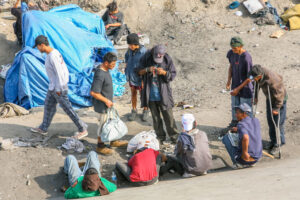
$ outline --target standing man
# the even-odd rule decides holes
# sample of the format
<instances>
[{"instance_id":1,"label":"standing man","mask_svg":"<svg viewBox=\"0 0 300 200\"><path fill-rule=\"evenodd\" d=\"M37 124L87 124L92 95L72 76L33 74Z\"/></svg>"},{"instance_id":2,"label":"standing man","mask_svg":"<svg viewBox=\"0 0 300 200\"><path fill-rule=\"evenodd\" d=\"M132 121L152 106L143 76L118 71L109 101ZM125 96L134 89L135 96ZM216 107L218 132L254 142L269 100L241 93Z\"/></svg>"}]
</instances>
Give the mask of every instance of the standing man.
<instances>
[{"instance_id":1,"label":"standing man","mask_svg":"<svg viewBox=\"0 0 300 200\"><path fill-rule=\"evenodd\" d=\"M231 94L232 120L229 127L236 127L238 122L235 113L235 107L243 103L247 103L252 108L252 102L251 104L252 98L253 86L251 82L250 82L244 87L239 91L236 88L240 86L247 78L248 73L252 68L252 59L250 54L243 48L244 44L241 38L237 37L232 37L230 44L232 49L228 52L227 57L230 64L228 72L228 80L226 85L226 89L230 90L230 85L232 90Z\"/></svg>"},{"instance_id":2,"label":"standing man","mask_svg":"<svg viewBox=\"0 0 300 200\"><path fill-rule=\"evenodd\" d=\"M14 32L16 35L18 42L19 45L22 45L22 12L20 6L21 8L21 3L26 3L28 6L29 10L39 10L38 6L34 5L33 3L28 0L17 0L17 2L16 2L11 10L11 14L13 15L17 18L15 23L13 24Z\"/></svg>"},{"instance_id":3,"label":"standing man","mask_svg":"<svg viewBox=\"0 0 300 200\"><path fill-rule=\"evenodd\" d=\"M137 96L138 90L141 94L142 86L142 80L140 76L139 76L137 72L137 68L139 67L140 58L146 53L146 48L142 45L140 45L138 35L134 33L127 35L127 42L129 47L125 55L125 60L126 64L125 73L131 90L131 94L132 110L131 115L129 118L130 121L134 121L136 117L137 113ZM142 119L143 121L147 121L147 119L149 115L149 111L147 107L144 107L144 109Z\"/></svg>"},{"instance_id":4,"label":"standing man","mask_svg":"<svg viewBox=\"0 0 300 200\"><path fill-rule=\"evenodd\" d=\"M226 148L228 152L235 167L240 168L252 166L262 157L262 141L260 129L260 124L258 119L254 117L250 117L249 115L252 111L251 107L248 104L244 103L234 109L236 109L236 116L239 122L238 122L237 126L238 138L237 145L233 145L232 139L228 138L232 136L228 134L223 137L222 141Z\"/></svg>"},{"instance_id":5,"label":"standing man","mask_svg":"<svg viewBox=\"0 0 300 200\"><path fill-rule=\"evenodd\" d=\"M173 114L172 108L174 107L174 103L172 95L172 90L170 86L170 82L173 81L176 75L176 70L172 60L170 56L166 52L166 47L162 45L155 46L142 57L140 61L139 75L141 75L144 83L144 88L142 89L141 104L142 107L149 107L152 115L154 129L160 141L164 141L166 138L166 133L163 128L163 122L161 117L161 113L162 114L168 134L172 142L176 142L178 136L178 132Z\"/></svg>"},{"instance_id":6,"label":"standing man","mask_svg":"<svg viewBox=\"0 0 300 200\"><path fill-rule=\"evenodd\" d=\"M69 72L62 56L59 51L50 47L47 37L40 35L35 40L35 45L41 53L46 53L47 57L45 62L45 66L46 70L49 80L49 86L47 94L45 101L44 110L44 116L42 124L36 128L31 128L32 132L41 134L46 136L47 131L56 112L56 106L58 102L62 108L65 112L75 124L79 130L75 134L75 138L80 139L88 135L87 129L88 125L81 121L76 113L73 109L71 104L68 98L68 90Z\"/></svg>"},{"instance_id":7,"label":"standing man","mask_svg":"<svg viewBox=\"0 0 300 200\"><path fill-rule=\"evenodd\" d=\"M97 152L104 155L108 155L113 154L114 151L111 149L106 147L104 143L101 140L101 134L103 126L107 120L108 115L107 114L108 108L113 107L113 87L112 78L110 74L109 70L111 70L115 67L117 60L116 54L110 52L105 55L103 59L103 63L96 68L90 94L93 98L93 104L95 112L99 113L99 120L97 133L98 137ZM123 141L114 141L110 143L110 147L120 147L127 146L127 142Z\"/></svg>"},{"instance_id":8,"label":"standing man","mask_svg":"<svg viewBox=\"0 0 300 200\"><path fill-rule=\"evenodd\" d=\"M259 65L254 65L252 70L249 73L250 79L251 79L257 82L255 90L255 103L259 102L257 100L259 89L261 88L266 97L266 101L267 119L269 127L269 134L271 142L269 148L272 155L279 153L279 145L285 145L285 132L284 127L286 116L287 102L288 96L285 88L283 82L282 76L265 68L264 68ZM281 144L278 144L276 134L276 128L273 123L272 116L277 127L279 123L279 125ZM271 107L270 105L271 102Z\"/></svg>"},{"instance_id":9,"label":"standing man","mask_svg":"<svg viewBox=\"0 0 300 200\"><path fill-rule=\"evenodd\" d=\"M121 38L126 28L124 24L123 25L124 19L124 17L122 12L119 12L117 4L117 2L113 1L107 5L107 10L103 16L102 19L105 25L106 33L109 39L112 40L113 40L114 44L117 44Z\"/></svg>"}]
</instances>

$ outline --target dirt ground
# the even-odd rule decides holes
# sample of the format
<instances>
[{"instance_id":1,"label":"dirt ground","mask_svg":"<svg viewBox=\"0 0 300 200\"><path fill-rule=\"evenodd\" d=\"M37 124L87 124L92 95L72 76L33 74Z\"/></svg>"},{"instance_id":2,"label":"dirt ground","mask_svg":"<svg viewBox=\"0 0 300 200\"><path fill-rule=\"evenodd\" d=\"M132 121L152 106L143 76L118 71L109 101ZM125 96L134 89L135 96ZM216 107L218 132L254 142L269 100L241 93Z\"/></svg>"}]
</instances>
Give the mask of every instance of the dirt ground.
<instances>
[{"instance_id":1,"label":"dirt ground","mask_svg":"<svg viewBox=\"0 0 300 200\"><path fill-rule=\"evenodd\" d=\"M210 0L205 3L199 0L169 0L159 1L121 0L120 5L120 10L124 11L126 22L133 31L148 34L152 45L160 43L167 45L169 53L174 60L178 74L172 85L175 102L185 101L189 104L195 105L195 109L185 110L174 108L174 114L179 128L180 126L180 115L187 112L195 114L200 129L205 131L208 135L212 154L220 156L230 163L224 147L218 139L219 132L231 121L230 95L221 93L225 86L227 77L228 63L226 56L229 46L230 37L238 35L244 39L246 49L251 53L254 64L260 64L281 74L284 78L285 84L289 94L286 128L287 145L283 146L283 159L278 162L283 162L299 156L300 136L298 132L300 125L300 109L298 101L300 97L300 81L299 77L300 63L300 42L299 31L286 32L284 36L279 39L270 39L269 35L280 28L276 26L257 26L243 8L239 8L244 14L242 18L234 15L234 11L230 11L225 8L231 2L227 0ZM0 151L0 199L28 199L32 200L61 198L63 194L59 189L66 179L65 175L60 171L67 153L59 148L65 141L65 137L71 137L77 128L63 112L58 111L49 130L49 134L54 136L48 142L46 147L32 148L19 148L8 151ZM0 119L0 136L4 138L22 137L27 138L34 137L27 128L38 126L42 119L43 113L42 108L35 108L28 116ZM1 17L10 15L8 13L0 13L0 64L12 63L15 53L19 50L12 28L13 20L6 20ZM116 106L122 118L128 126L129 134L123 139L129 139L134 135L142 131L152 129L152 120L145 122L138 120L130 123L127 119L130 109L130 99L128 91L120 98L115 99ZM83 141L88 150L94 150L96 145L97 116L91 108L78 111L79 115L89 126L89 136ZM110 178L116 160L127 160L125 149L116 149L116 153L112 156L99 156L102 167L104 177ZM257 111L259 111L258 117L261 122L263 139L268 140L268 129L266 121L265 98L261 92ZM85 5L88 10L101 10L108 1L71 1L76 4ZM284 7L289 7L299 2L288 0L270 1L282 14ZM261 162L264 167L269 169L274 161L264 157ZM87 152L81 154L73 153L78 159L84 161ZM215 23L225 24L226 28L222 28ZM68 4L70 1L60 1ZM242 171L247 175L247 170ZM121 50L120 55L125 53Z\"/></svg>"}]
</instances>

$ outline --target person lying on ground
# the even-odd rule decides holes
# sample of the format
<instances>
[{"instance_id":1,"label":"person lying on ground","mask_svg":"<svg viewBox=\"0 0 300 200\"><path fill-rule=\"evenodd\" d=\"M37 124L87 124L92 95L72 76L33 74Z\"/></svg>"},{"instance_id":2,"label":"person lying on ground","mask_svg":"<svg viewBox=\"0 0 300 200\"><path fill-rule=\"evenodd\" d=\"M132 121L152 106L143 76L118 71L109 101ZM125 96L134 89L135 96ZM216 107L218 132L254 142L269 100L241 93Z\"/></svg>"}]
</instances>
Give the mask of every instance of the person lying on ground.
<instances>
[{"instance_id":1,"label":"person lying on ground","mask_svg":"<svg viewBox=\"0 0 300 200\"><path fill-rule=\"evenodd\" d=\"M285 131L284 127L286 118L287 102L288 97L287 92L284 85L282 76L277 73L270 70L259 65L254 65L252 70L249 73L249 78L247 81L253 80L257 82L255 90L255 105L258 101L258 93L261 88L266 97L266 106L267 120L269 128L269 136L271 141L270 145L266 146L265 148L270 150L270 154L274 155L279 153L279 145L283 145L286 143L285 138ZM279 124L280 136L277 141L276 131L276 127L277 129ZM273 122L272 117L274 118L275 126Z\"/></svg>"},{"instance_id":2,"label":"person lying on ground","mask_svg":"<svg viewBox=\"0 0 300 200\"><path fill-rule=\"evenodd\" d=\"M39 10L39 7L32 2L28 0L17 0L17 2L16 2L11 10L11 14L15 16L17 18L15 23L13 24L14 32L17 38L19 46L23 44L22 39L22 16L21 3L26 3L28 6L29 10Z\"/></svg>"},{"instance_id":3,"label":"person lying on ground","mask_svg":"<svg viewBox=\"0 0 300 200\"><path fill-rule=\"evenodd\" d=\"M251 108L252 104L252 100L253 86L251 82L246 85L239 91L235 90L238 86L247 79L247 74L252 68L252 58L250 54L243 48L244 44L240 37L232 37L230 44L232 49L228 52L227 57L230 64L228 72L228 80L226 85L226 89L231 89L232 90L231 94L232 120L228 128L236 127L237 121L235 113L235 107L243 103L247 103Z\"/></svg>"},{"instance_id":4,"label":"person lying on ground","mask_svg":"<svg viewBox=\"0 0 300 200\"><path fill-rule=\"evenodd\" d=\"M116 165L116 170L122 174L127 180L135 186L145 186L154 184L158 183L160 166L162 162L165 162L166 158L164 155L150 148L144 147L138 147L138 148L134 153L134 155L130 158L128 163L123 163L117 162Z\"/></svg>"},{"instance_id":5,"label":"person lying on ground","mask_svg":"<svg viewBox=\"0 0 300 200\"><path fill-rule=\"evenodd\" d=\"M141 77L137 74L137 69L139 65L140 59L146 52L146 48L142 45L139 42L139 37L137 34L133 33L127 36L127 43L129 47L125 55L125 61L126 65L125 72L131 91L131 95L132 109L131 115L129 118L130 121L134 121L136 117L137 113L137 92L139 91L141 95L141 91L143 86ZM149 115L149 111L147 107L144 107L142 119L143 121L147 121Z\"/></svg>"},{"instance_id":6,"label":"person lying on ground","mask_svg":"<svg viewBox=\"0 0 300 200\"><path fill-rule=\"evenodd\" d=\"M161 168L161 175L171 170L174 170L185 178L196 176L205 175L212 165L212 157L209 150L208 138L205 132L201 131L196 128L197 124L193 115L191 114L184 114L182 117L183 132L179 135L177 143L175 149L175 155L168 155L167 158L166 165Z\"/></svg>"},{"instance_id":7,"label":"person lying on ground","mask_svg":"<svg viewBox=\"0 0 300 200\"><path fill-rule=\"evenodd\" d=\"M113 1L107 5L107 10L102 17L102 19L105 25L106 33L106 34L110 40L113 40L114 44L118 44L119 41L124 33L125 29L126 31L126 26L122 23L124 23L124 18L123 13L118 10L117 2Z\"/></svg>"},{"instance_id":8,"label":"person lying on ground","mask_svg":"<svg viewBox=\"0 0 300 200\"><path fill-rule=\"evenodd\" d=\"M166 133L163 127L163 121L161 115L162 113L168 135L170 136L172 142L176 142L178 136L178 132L177 128L173 114L172 108L174 107L174 102L170 83L175 79L176 75L176 70L171 57L167 54L165 45L155 45L152 49L147 51L143 57L141 57L138 72L141 77L144 84L142 89L141 96L141 107L146 107L150 108L151 113L153 121L153 126L158 138L162 143L166 138Z\"/></svg>"},{"instance_id":9,"label":"person lying on ground","mask_svg":"<svg viewBox=\"0 0 300 200\"><path fill-rule=\"evenodd\" d=\"M101 141L101 135L103 126L107 120L108 116L107 113L109 108L113 108L113 87L112 78L110 74L109 70L112 70L115 66L117 61L117 57L115 53L110 52L105 54L103 59L103 63L97 67L95 71L90 93L93 98L93 104L95 112L99 113L98 121L98 128L97 133L98 139L97 148L97 152L102 154L107 155L113 154L113 150L105 146L104 142ZM111 147L122 147L127 146L128 142L119 140L117 141L112 141L110 144Z\"/></svg>"},{"instance_id":10,"label":"person lying on ground","mask_svg":"<svg viewBox=\"0 0 300 200\"><path fill-rule=\"evenodd\" d=\"M70 118L78 128L78 132L75 133L74 138L80 139L88 135L87 124L82 121L77 114L73 109L68 97L68 92L69 72L67 67L62 56L58 50L52 48L49 44L48 38L40 34L35 40L35 46L42 53L46 53L47 57L45 63L45 67L49 80L49 86L44 105L44 115L42 124L36 128L31 128L31 132L38 133L43 135L47 135L47 131L56 112L56 108L57 102L61 106L64 111Z\"/></svg>"},{"instance_id":11,"label":"person lying on ground","mask_svg":"<svg viewBox=\"0 0 300 200\"><path fill-rule=\"evenodd\" d=\"M262 156L262 143L260 122L257 118L249 116L252 111L251 107L246 103L244 103L234 109L236 109L236 117L238 121L237 128L236 130L238 134L238 139L237 144L234 143L232 138L229 133L223 137L222 141L226 148L230 156L235 168L241 168L253 166L257 163Z\"/></svg>"},{"instance_id":12,"label":"person lying on ground","mask_svg":"<svg viewBox=\"0 0 300 200\"><path fill-rule=\"evenodd\" d=\"M87 157L87 160L82 171L80 168L76 159L73 155L68 155L65 160L64 165L64 171L68 176L69 183L70 187L66 191L64 195L65 199L71 199L91 197L108 195L109 193L113 192L117 189L116 185L110 182L101 176L100 169L100 163L97 155L94 151L90 151Z\"/></svg>"}]
</instances>

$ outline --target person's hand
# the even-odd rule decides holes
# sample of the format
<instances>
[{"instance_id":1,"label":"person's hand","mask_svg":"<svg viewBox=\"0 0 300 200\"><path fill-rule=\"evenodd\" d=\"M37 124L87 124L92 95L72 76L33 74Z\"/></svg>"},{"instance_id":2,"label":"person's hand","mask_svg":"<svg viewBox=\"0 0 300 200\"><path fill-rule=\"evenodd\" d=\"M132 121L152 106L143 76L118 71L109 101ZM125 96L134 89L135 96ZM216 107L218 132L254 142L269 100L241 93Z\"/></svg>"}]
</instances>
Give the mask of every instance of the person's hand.
<instances>
[{"instance_id":1,"label":"person's hand","mask_svg":"<svg viewBox=\"0 0 300 200\"><path fill-rule=\"evenodd\" d=\"M148 67L148 72L154 73L153 72L155 68L154 66L150 66L152 67Z\"/></svg>"},{"instance_id":2,"label":"person's hand","mask_svg":"<svg viewBox=\"0 0 300 200\"><path fill-rule=\"evenodd\" d=\"M226 85L226 89L229 90L230 90L231 82L229 80Z\"/></svg>"},{"instance_id":3,"label":"person's hand","mask_svg":"<svg viewBox=\"0 0 300 200\"><path fill-rule=\"evenodd\" d=\"M254 100L254 105L257 105L258 101L258 99L256 97Z\"/></svg>"},{"instance_id":4,"label":"person's hand","mask_svg":"<svg viewBox=\"0 0 300 200\"><path fill-rule=\"evenodd\" d=\"M242 154L241 158L245 161L250 161L250 157L251 158L248 152L246 152Z\"/></svg>"},{"instance_id":5,"label":"person's hand","mask_svg":"<svg viewBox=\"0 0 300 200\"><path fill-rule=\"evenodd\" d=\"M272 111L273 115L278 115L279 113L280 112L274 110Z\"/></svg>"},{"instance_id":6,"label":"person's hand","mask_svg":"<svg viewBox=\"0 0 300 200\"><path fill-rule=\"evenodd\" d=\"M113 102L109 100L108 99L105 103L108 108L111 108L113 106Z\"/></svg>"},{"instance_id":7,"label":"person's hand","mask_svg":"<svg viewBox=\"0 0 300 200\"><path fill-rule=\"evenodd\" d=\"M231 132L236 133L238 132L238 128L236 127L232 127L231 130Z\"/></svg>"},{"instance_id":8,"label":"person's hand","mask_svg":"<svg viewBox=\"0 0 300 200\"><path fill-rule=\"evenodd\" d=\"M160 68L157 68L157 74L159 75L163 75L164 77L167 73L164 69Z\"/></svg>"},{"instance_id":9,"label":"person's hand","mask_svg":"<svg viewBox=\"0 0 300 200\"><path fill-rule=\"evenodd\" d=\"M107 29L111 26L109 24L105 26L105 29Z\"/></svg>"},{"instance_id":10,"label":"person's hand","mask_svg":"<svg viewBox=\"0 0 300 200\"><path fill-rule=\"evenodd\" d=\"M57 92L55 93L59 96L61 96L61 92Z\"/></svg>"},{"instance_id":11,"label":"person's hand","mask_svg":"<svg viewBox=\"0 0 300 200\"><path fill-rule=\"evenodd\" d=\"M237 89L234 89L230 94L230 95L235 96L237 96L239 92Z\"/></svg>"}]
</instances>

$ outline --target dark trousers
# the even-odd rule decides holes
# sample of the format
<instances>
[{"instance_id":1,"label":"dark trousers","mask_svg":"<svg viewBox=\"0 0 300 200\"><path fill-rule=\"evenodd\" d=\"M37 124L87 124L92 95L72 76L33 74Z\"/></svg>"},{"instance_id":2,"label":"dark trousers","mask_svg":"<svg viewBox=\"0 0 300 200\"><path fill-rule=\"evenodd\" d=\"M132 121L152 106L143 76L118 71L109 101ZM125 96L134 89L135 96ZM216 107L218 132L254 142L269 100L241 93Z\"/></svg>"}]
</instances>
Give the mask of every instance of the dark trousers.
<instances>
[{"instance_id":1,"label":"dark trousers","mask_svg":"<svg viewBox=\"0 0 300 200\"><path fill-rule=\"evenodd\" d=\"M130 167L129 167L127 163L121 163L117 162L116 165L116 169L131 183L135 186L145 186L154 184L158 179L160 171L160 166L162 161L162 157L159 155L158 155L156 160L157 176L151 180L150 181L142 182L133 182L130 180L130 176L132 171Z\"/></svg>"},{"instance_id":2,"label":"dark trousers","mask_svg":"<svg viewBox=\"0 0 300 200\"><path fill-rule=\"evenodd\" d=\"M149 107L152 115L153 123L153 127L159 139L164 140L166 139L166 132L164 131L162 118L161 115L162 114L165 124L168 134L170 137L178 135L178 132L172 109L164 110L163 109L160 102L152 101L149 102Z\"/></svg>"},{"instance_id":3,"label":"dark trousers","mask_svg":"<svg viewBox=\"0 0 300 200\"><path fill-rule=\"evenodd\" d=\"M181 161L174 155L169 155L168 154L167 159L165 166L162 166L161 169L161 175L162 175L168 172L168 171L172 169L179 174L182 175L184 174L184 170L185 171Z\"/></svg>"},{"instance_id":4,"label":"dark trousers","mask_svg":"<svg viewBox=\"0 0 300 200\"><path fill-rule=\"evenodd\" d=\"M272 115L270 107L269 101L268 98L266 104L267 114L267 118L269 129L269 134L272 145L278 145L277 143L276 132L274 124L272 120ZM280 132L281 144L285 144L285 132L284 127L286 116L286 112L287 106L285 101L284 103L280 110L280 117L279 126ZM273 115L273 116L277 127L279 117L278 115Z\"/></svg>"},{"instance_id":5,"label":"dark trousers","mask_svg":"<svg viewBox=\"0 0 300 200\"><path fill-rule=\"evenodd\" d=\"M126 26L124 25L119 26L121 27L112 27L107 29L106 32L107 35L109 39L114 41L114 43L117 43L121 38L124 33L125 29L126 31Z\"/></svg>"}]
</instances>

